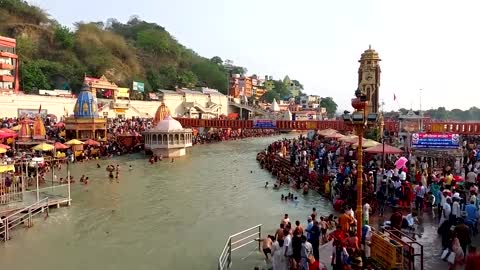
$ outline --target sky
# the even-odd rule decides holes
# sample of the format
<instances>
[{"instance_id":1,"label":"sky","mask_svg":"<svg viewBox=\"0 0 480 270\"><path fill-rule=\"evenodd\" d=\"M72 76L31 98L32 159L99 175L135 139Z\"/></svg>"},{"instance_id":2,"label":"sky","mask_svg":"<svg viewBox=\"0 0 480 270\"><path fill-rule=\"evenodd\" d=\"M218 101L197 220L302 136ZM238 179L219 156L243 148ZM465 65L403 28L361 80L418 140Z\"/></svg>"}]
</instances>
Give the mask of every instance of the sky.
<instances>
[{"instance_id":1,"label":"sky","mask_svg":"<svg viewBox=\"0 0 480 270\"><path fill-rule=\"evenodd\" d=\"M307 94L314 94L323 97L332 96L339 106L338 110L351 109L350 101L357 86L358 59L363 51L370 45L380 54L382 73L381 77L380 98L385 104L385 111L396 110L400 108L427 109L440 107L467 109L478 104L480 97L480 37L478 28L480 24L480 0L449 1L443 0L405 0L401 1L345 0L332 1L320 0L241 0L138 0L134 1L116 0L81 0L30 0L32 4L39 6L62 24L72 27L75 21L106 21L109 17L125 22L133 15L137 15L143 20L156 23L166 28L179 42L206 57L220 56L248 69L248 74L269 75L282 79L286 75L301 82Z\"/></svg>"}]
</instances>

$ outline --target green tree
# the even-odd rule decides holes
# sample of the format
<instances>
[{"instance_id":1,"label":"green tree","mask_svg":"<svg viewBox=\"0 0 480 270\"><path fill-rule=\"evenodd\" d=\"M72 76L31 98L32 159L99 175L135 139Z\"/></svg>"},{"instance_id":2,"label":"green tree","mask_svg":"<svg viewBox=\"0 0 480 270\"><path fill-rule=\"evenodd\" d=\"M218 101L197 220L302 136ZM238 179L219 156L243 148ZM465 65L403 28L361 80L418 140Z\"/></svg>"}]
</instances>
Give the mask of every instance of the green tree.
<instances>
[{"instance_id":1,"label":"green tree","mask_svg":"<svg viewBox=\"0 0 480 270\"><path fill-rule=\"evenodd\" d=\"M54 37L56 42L61 48L65 49L69 49L73 48L74 44L74 36L73 34L68 27L64 26L58 26L55 28Z\"/></svg>"},{"instance_id":2,"label":"green tree","mask_svg":"<svg viewBox=\"0 0 480 270\"><path fill-rule=\"evenodd\" d=\"M198 80L195 74L191 71L181 71L178 75L177 83L179 87L194 88L196 85Z\"/></svg>"},{"instance_id":3,"label":"green tree","mask_svg":"<svg viewBox=\"0 0 480 270\"><path fill-rule=\"evenodd\" d=\"M23 90L27 93L35 93L39 89L51 89L48 79L42 71L38 63L33 61L20 65L20 79Z\"/></svg>"},{"instance_id":4,"label":"green tree","mask_svg":"<svg viewBox=\"0 0 480 270\"><path fill-rule=\"evenodd\" d=\"M279 94L275 91L270 90L272 91L267 91L262 97L262 99L269 103L272 103L274 99L279 100L280 100L280 98Z\"/></svg>"},{"instance_id":5,"label":"green tree","mask_svg":"<svg viewBox=\"0 0 480 270\"><path fill-rule=\"evenodd\" d=\"M325 97L327 98L322 98L320 102L320 107L322 107L326 108L326 110L329 116L331 117L336 113L338 105L337 107L337 105L333 99L332 97Z\"/></svg>"},{"instance_id":6,"label":"green tree","mask_svg":"<svg viewBox=\"0 0 480 270\"><path fill-rule=\"evenodd\" d=\"M218 65L223 65L223 61L219 56L215 56L211 58L210 61Z\"/></svg>"},{"instance_id":7,"label":"green tree","mask_svg":"<svg viewBox=\"0 0 480 270\"><path fill-rule=\"evenodd\" d=\"M291 95L290 91L289 90L285 84L280 80L278 80L273 82L274 84L273 91L274 91L279 95L281 99L286 99L290 97Z\"/></svg>"}]
</instances>

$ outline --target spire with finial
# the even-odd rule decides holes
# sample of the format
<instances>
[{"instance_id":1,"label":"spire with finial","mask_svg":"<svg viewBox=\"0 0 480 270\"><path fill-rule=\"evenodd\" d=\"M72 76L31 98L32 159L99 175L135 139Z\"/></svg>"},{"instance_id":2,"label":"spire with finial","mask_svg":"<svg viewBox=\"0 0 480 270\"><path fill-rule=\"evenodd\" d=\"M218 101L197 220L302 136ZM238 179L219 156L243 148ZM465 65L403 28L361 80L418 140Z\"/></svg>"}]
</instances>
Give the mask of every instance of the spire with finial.
<instances>
[{"instance_id":1,"label":"spire with finial","mask_svg":"<svg viewBox=\"0 0 480 270\"><path fill-rule=\"evenodd\" d=\"M371 50L371 44L369 44L369 50Z\"/></svg>"}]
</instances>

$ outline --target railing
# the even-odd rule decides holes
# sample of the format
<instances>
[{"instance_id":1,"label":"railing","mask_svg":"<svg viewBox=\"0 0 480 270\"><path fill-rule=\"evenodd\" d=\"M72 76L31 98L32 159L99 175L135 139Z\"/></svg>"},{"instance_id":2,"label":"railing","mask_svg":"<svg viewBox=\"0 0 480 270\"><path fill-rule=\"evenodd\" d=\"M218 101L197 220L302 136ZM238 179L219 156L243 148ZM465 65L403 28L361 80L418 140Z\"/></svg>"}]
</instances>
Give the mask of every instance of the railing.
<instances>
[{"instance_id":1,"label":"railing","mask_svg":"<svg viewBox=\"0 0 480 270\"><path fill-rule=\"evenodd\" d=\"M33 226L33 217L41 213L46 213L46 217L48 217L49 211L49 201L48 197L43 199L12 214L3 219L3 224L0 225L0 240L7 241L10 239L10 231L19 225L24 224L28 227Z\"/></svg>"},{"instance_id":2,"label":"railing","mask_svg":"<svg viewBox=\"0 0 480 270\"><path fill-rule=\"evenodd\" d=\"M261 230L262 224L260 224L255 226L235 234L230 236L227 240L223 250L219 257L218 262L218 270L224 270L230 268L232 261L232 252L250 244L254 242L258 241L258 248L260 251L260 244L261 234Z\"/></svg>"}]
</instances>

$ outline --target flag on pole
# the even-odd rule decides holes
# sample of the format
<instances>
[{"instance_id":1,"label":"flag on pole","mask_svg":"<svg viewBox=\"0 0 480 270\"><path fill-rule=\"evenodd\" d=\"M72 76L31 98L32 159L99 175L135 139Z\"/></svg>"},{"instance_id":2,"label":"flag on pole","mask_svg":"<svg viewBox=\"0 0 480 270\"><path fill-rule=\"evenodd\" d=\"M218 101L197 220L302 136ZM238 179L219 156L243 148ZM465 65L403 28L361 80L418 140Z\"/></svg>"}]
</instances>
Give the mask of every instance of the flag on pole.
<instances>
[{"instance_id":1,"label":"flag on pole","mask_svg":"<svg viewBox=\"0 0 480 270\"><path fill-rule=\"evenodd\" d=\"M41 103L39 107L38 114L42 113L41 112L41 107L42 109Z\"/></svg>"},{"instance_id":2,"label":"flag on pole","mask_svg":"<svg viewBox=\"0 0 480 270\"><path fill-rule=\"evenodd\" d=\"M68 113L65 106L64 107L64 115L67 116L68 116Z\"/></svg>"},{"instance_id":3,"label":"flag on pole","mask_svg":"<svg viewBox=\"0 0 480 270\"><path fill-rule=\"evenodd\" d=\"M394 101L398 100L397 99L395 93L394 96Z\"/></svg>"}]
</instances>

